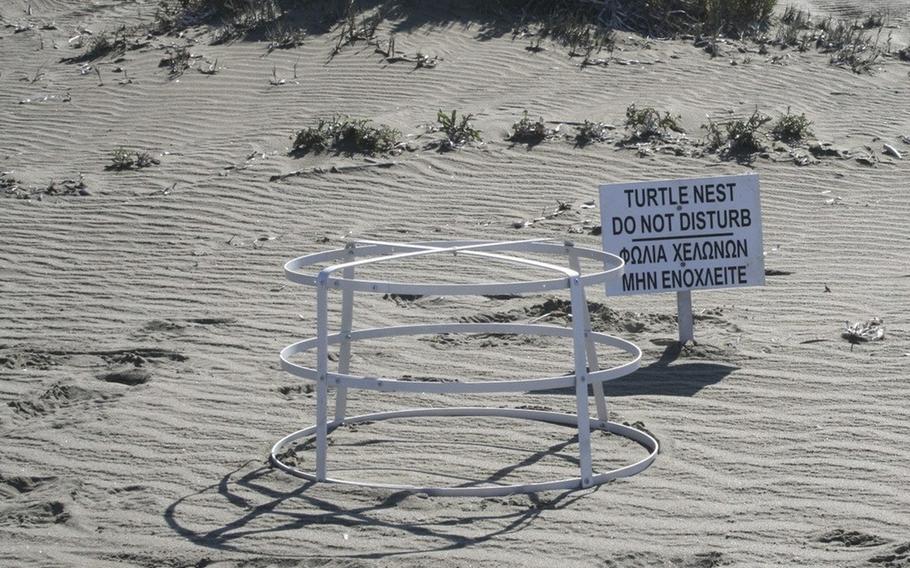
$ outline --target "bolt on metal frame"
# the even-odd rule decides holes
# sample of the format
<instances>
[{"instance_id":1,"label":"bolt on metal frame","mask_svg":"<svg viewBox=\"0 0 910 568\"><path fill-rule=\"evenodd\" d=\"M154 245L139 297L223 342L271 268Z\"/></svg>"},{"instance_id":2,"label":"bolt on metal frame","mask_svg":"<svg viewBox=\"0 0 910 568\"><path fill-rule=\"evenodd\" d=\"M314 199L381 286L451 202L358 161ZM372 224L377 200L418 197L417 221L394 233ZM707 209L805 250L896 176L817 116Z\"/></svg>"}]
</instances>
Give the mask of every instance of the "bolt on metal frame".
<instances>
[{"instance_id":1,"label":"bolt on metal frame","mask_svg":"<svg viewBox=\"0 0 910 568\"><path fill-rule=\"evenodd\" d=\"M271 448L271 461L277 468L307 480L441 495L490 496L588 487L641 472L653 462L658 452L658 441L643 431L610 421L602 382L620 378L640 368L641 350L630 341L592 331L584 288L622 276L623 260L611 253L540 239L517 241L439 241L419 243L398 243L360 240L343 248L299 257L285 264L285 274L290 281L316 287L317 336L288 346L280 352L283 369L298 377L316 382L316 424L283 437ZM562 480L510 485L466 485L446 487L372 483L328 477L327 473L328 433L342 425L398 418L442 416L492 416L532 420L577 427L580 458L579 476ZM428 383L350 375L351 344L358 340L395 336L443 333L496 333L572 337L575 374L548 378L441 383ZM492 295L527 294L566 289L570 291L572 328L533 323L450 323L395 326L358 330L352 330L354 292L408 295ZM425 408L375 413L351 417L346 416L347 388L399 392L468 393L522 392L575 387L576 414L532 410L475 407ZM557 272L558 277L544 280L467 284L390 282L356 279L354 269L365 265L436 254L462 254ZM611 432L639 443L649 454L635 463L605 472L593 472L590 435L593 429ZM316 472L305 472L281 461L282 450L298 440L316 435ZM599 343L625 351L632 359L613 367L599 369L596 347ZM342 291L341 323L339 333L328 333L328 290ZM566 255L570 267L504 254L517 252ZM292 356L316 348L316 369L293 363ZM582 275L581 258L602 262L603 270ZM328 346L339 345L338 372L329 371ZM590 419L588 402L588 384L594 393L597 419ZM335 389L334 419L328 420L328 388ZM334 262L314 275L304 273L303 268Z\"/></svg>"}]
</instances>

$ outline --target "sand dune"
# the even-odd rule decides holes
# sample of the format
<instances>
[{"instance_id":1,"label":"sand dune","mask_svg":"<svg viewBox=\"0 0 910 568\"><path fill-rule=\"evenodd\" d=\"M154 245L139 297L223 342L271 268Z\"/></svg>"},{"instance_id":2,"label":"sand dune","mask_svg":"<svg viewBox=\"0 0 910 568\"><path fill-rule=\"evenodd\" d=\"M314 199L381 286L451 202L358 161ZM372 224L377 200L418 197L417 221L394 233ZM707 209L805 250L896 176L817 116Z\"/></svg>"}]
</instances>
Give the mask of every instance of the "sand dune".
<instances>
[{"instance_id":1,"label":"sand dune","mask_svg":"<svg viewBox=\"0 0 910 568\"><path fill-rule=\"evenodd\" d=\"M508 32L483 34L487 22L465 19L459 10L436 8L380 26L380 36L396 30L399 51L439 56L436 69L388 63L362 43L332 57L333 34L309 34L300 48L268 52L261 41L210 45L207 30L156 37L118 63L97 61L102 77L60 60L81 53L67 44L77 25L96 31L149 20L154 2L16 1L0 6L0 172L37 192L32 199L0 198L0 432L0 564L8 566L465 566L542 565L558 558L567 566L910 565L906 381L910 350L910 195L908 185L908 64L890 57L871 75L829 66L827 54L792 50L748 55L728 44L715 59L685 40L648 40L622 33L616 57L636 63L583 68L557 44L532 54ZM744 172L752 168L761 175L767 285L761 288L694 293L698 345L676 354L673 296L591 297L622 316L603 325L643 347L643 370L606 387L618 421L641 422L663 445L656 463L643 474L589 491L486 499L429 498L306 484L267 467L268 450L276 439L313 421L314 396L277 365L279 348L314 333L313 291L285 281L280 267L289 258L342 245L346 237L396 240L555 238L599 248L597 208L583 208L603 182ZM330 453L330 468L371 479L423 483L454 479L537 480L574 476L575 444L563 428L492 420L406 420L337 432ZM819 140L875 157L874 167L849 159L823 158L808 167L759 157L750 167L707 155L638 154L607 143L578 148L567 140L548 140L532 148L503 140L523 111L555 122L597 120L621 127L628 104L672 110L694 140L708 117L805 112ZM424 377L542 376L571 368L568 342L464 339L445 343L404 338L356 346L353 364L357 372ZM338 112L392 125L417 149L389 158L393 167L301 175L270 183L270 176L317 167L365 163L361 156L289 156L292 133ZM543 298L423 298L410 302L365 295L357 303L355 325L532 318ZM352 393L352 413L416 406L488 404L572 411L575 399L565 393L479 397ZM472 113L486 143L447 153L424 148L438 109ZM175 80L159 64L165 45L189 43L190 52L222 68L211 77L191 68ZM839 337L844 321L883 318L886 340L853 346ZM121 147L151 153L161 164L135 171L107 171L112 151ZM605 468L637 455L635 447L595 435L596 467ZM37 198L40 188L82 175L88 194ZM815 14L843 17L866 11L859 3L803 2ZM893 13L895 42L905 47L908 2L875 3ZM465 268L467 275L514 278L505 268ZM515 229L553 209L559 200L572 205L564 214ZM447 278L447 267L428 265L425 278ZM881 152L886 142L904 153L903 161ZM413 267L402 265L384 276L403 279Z\"/></svg>"}]
</instances>

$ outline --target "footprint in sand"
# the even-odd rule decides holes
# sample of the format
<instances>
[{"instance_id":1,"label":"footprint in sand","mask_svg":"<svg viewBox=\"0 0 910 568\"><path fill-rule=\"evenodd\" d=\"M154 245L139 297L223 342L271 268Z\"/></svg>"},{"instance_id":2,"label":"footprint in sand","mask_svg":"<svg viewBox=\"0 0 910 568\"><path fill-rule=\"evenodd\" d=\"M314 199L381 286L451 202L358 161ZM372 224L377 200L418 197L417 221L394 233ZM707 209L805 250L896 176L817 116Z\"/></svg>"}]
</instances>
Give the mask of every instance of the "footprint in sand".
<instances>
[{"instance_id":1,"label":"footprint in sand","mask_svg":"<svg viewBox=\"0 0 910 568\"><path fill-rule=\"evenodd\" d=\"M288 398L292 398L296 395L310 395L313 393L314 389L313 385L309 384L297 384L293 385L287 385L278 387L276 391Z\"/></svg>"},{"instance_id":2,"label":"footprint in sand","mask_svg":"<svg viewBox=\"0 0 910 568\"><path fill-rule=\"evenodd\" d=\"M727 564L726 560L720 552L713 552L697 553L690 556L668 558L652 553L641 552L633 553L607 560L603 566L610 568L627 568L631 567L642 568L656 566L671 566L681 568L713 568Z\"/></svg>"},{"instance_id":3,"label":"footprint in sand","mask_svg":"<svg viewBox=\"0 0 910 568\"><path fill-rule=\"evenodd\" d=\"M15 349L4 346L0 346L0 368L5 368L15 370L32 368L33 369L46 370L62 363L62 358L51 354L27 349Z\"/></svg>"},{"instance_id":4,"label":"footprint in sand","mask_svg":"<svg viewBox=\"0 0 910 568\"><path fill-rule=\"evenodd\" d=\"M0 499L7 500L32 492L36 490L54 483L59 478L51 476L46 477L24 476L6 476L0 473Z\"/></svg>"},{"instance_id":5,"label":"footprint in sand","mask_svg":"<svg viewBox=\"0 0 910 568\"><path fill-rule=\"evenodd\" d=\"M0 526L14 526L23 527L65 523L72 517L64 502L56 500L50 500L4 506L0 506Z\"/></svg>"},{"instance_id":6,"label":"footprint in sand","mask_svg":"<svg viewBox=\"0 0 910 568\"><path fill-rule=\"evenodd\" d=\"M178 353L160 349L138 348L133 350L123 350L107 352L101 355L102 360L111 366L122 365L131 365L132 367L121 369L110 370L104 373L97 374L96 378L104 382L121 384L129 386L136 386L147 383L151 377L151 373L144 369L149 362L161 359L179 362L187 361L188 357Z\"/></svg>"},{"instance_id":7,"label":"footprint in sand","mask_svg":"<svg viewBox=\"0 0 910 568\"><path fill-rule=\"evenodd\" d=\"M98 379L109 383L116 383L131 386L135 386L145 384L151 378L151 374L147 371L137 368L105 373L96 376Z\"/></svg>"},{"instance_id":8,"label":"footprint in sand","mask_svg":"<svg viewBox=\"0 0 910 568\"><path fill-rule=\"evenodd\" d=\"M82 388L77 386L57 383L38 395L8 402L7 404L16 414L26 418L34 418L43 416L63 408L79 403L91 401L102 403L117 396L109 394Z\"/></svg>"},{"instance_id":9,"label":"footprint in sand","mask_svg":"<svg viewBox=\"0 0 910 568\"><path fill-rule=\"evenodd\" d=\"M181 333L186 329L186 325L182 323L168 320L151 320L142 326L140 331L146 333Z\"/></svg>"},{"instance_id":10,"label":"footprint in sand","mask_svg":"<svg viewBox=\"0 0 910 568\"><path fill-rule=\"evenodd\" d=\"M410 308L417 305L417 301L424 297L422 295L400 294L386 294L381 298L384 300L391 301L400 307Z\"/></svg>"},{"instance_id":11,"label":"footprint in sand","mask_svg":"<svg viewBox=\"0 0 910 568\"><path fill-rule=\"evenodd\" d=\"M54 366L61 365L75 358L99 358L109 364L133 364L139 367L149 361L162 359L179 362L187 361L188 357L177 352L156 348L137 347L133 348L99 351L85 351L79 350L53 351L27 347L11 348L7 346L0 346L0 367L11 369L19 369L34 368L42 370L47 370Z\"/></svg>"},{"instance_id":12,"label":"footprint in sand","mask_svg":"<svg viewBox=\"0 0 910 568\"><path fill-rule=\"evenodd\" d=\"M207 326L210 325L218 325L233 324L236 320L235 318L223 317L203 317L199 318L188 319L187 321L194 324Z\"/></svg>"},{"instance_id":13,"label":"footprint in sand","mask_svg":"<svg viewBox=\"0 0 910 568\"><path fill-rule=\"evenodd\" d=\"M163 359L176 362L183 362L188 360L188 357L179 353L167 350L154 348L133 348L96 353L105 361L110 364L133 364L137 366L142 366L147 362L153 360Z\"/></svg>"},{"instance_id":14,"label":"footprint in sand","mask_svg":"<svg viewBox=\"0 0 910 568\"><path fill-rule=\"evenodd\" d=\"M0 526L33 526L63 523L70 519L71 515L66 504L58 499L42 499L36 494L47 493L60 489L58 477L16 476L0 474Z\"/></svg>"},{"instance_id":15,"label":"footprint in sand","mask_svg":"<svg viewBox=\"0 0 910 568\"><path fill-rule=\"evenodd\" d=\"M835 529L822 534L817 540L822 543L835 543L844 545L846 547L871 547L886 544L888 540L877 536L856 531L849 531L842 529Z\"/></svg>"},{"instance_id":16,"label":"footprint in sand","mask_svg":"<svg viewBox=\"0 0 910 568\"><path fill-rule=\"evenodd\" d=\"M895 547L891 552L875 556L869 559L870 563L879 565L884 568L910 568L910 542L906 542Z\"/></svg>"}]
</instances>

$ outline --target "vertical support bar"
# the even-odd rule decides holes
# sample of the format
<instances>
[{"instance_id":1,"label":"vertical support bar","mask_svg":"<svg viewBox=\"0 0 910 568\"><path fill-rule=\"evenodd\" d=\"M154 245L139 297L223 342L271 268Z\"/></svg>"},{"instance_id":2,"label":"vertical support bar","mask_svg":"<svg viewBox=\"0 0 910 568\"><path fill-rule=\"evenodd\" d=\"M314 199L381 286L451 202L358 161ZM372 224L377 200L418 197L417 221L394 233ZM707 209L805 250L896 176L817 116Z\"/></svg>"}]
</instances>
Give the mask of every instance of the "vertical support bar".
<instances>
[{"instance_id":1,"label":"vertical support bar","mask_svg":"<svg viewBox=\"0 0 910 568\"><path fill-rule=\"evenodd\" d=\"M591 486L593 472L590 439L591 432L588 402L588 377L583 319L584 294L578 274L569 278L571 296L573 340L578 433L580 457L580 467L581 487L586 488Z\"/></svg>"},{"instance_id":2,"label":"vertical support bar","mask_svg":"<svg viewBox=\"0 0 910 568\"><path fill-rule=\"evenodd\" d=\"M677 294L678 325L679 337L679 344L684 345L690 341L694 341L694 332L692 307L690 290L678 291Z\"/></svg>"},{"instance_id":3,"label":"vertical support bar","mask_svg":"<svg viewBox=\"0 0 910 568\"><path fill-rule=\"evenodd\" d=\"M341 327L340 331L341 337L338 368L338 373L347 374L350 368L351 352L351 346L350 333L352 329L353 305L353 298L354 290L345 288L342 293L342 306ZM339 425L344 422L347 398L347 387L338 385L336 389L335 414L334 424ZM354 276L354 267L346 267L343 271L343 277L347 280L352 280ZM354 257L354 243L350 243L347 248L349 256Z\"/></svg>"},{"instance_id":4,"label":"vertical support bar","mask_svg":"<svg viewBox=\"0 0 910 568\"><path fill-rule=\"evenodd\" d=\"M328 333L327 280L328 274L320 273L317 279L317 368L318 375L316 389L316 477L318 481L325 481L326 477L327 429L327 383L328 361Z\"/></svg>"},{"instance_id":5,"label":"vertical support bar","mask_svg":"<svg viewBox=\"0 0 910 568\"><path fill-rule=\"evenodd\" d=\"M581 287L584 329L586 343L587 365L590 372L594 372L600 370L596 349L596 345L591 336L592 329L590 319L590 315L586 298L584 287ZM605 422L608 420L608 411L602 382L596 380L592 385L592 389L595 397L595 401L598 419ZM581 274L581 270L579 258L573 244L567 242L566 246L569 257L569 263L571 269Z\"/></svg>"}]
</instances>

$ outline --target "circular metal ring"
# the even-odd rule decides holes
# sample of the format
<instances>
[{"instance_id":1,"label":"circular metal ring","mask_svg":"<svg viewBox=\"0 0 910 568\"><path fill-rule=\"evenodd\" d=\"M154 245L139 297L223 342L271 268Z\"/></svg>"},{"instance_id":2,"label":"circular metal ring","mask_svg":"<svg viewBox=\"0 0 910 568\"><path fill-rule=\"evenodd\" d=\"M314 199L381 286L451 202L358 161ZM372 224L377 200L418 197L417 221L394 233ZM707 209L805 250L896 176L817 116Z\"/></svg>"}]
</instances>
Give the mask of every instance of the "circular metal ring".
<instances>
[{"instance_id":1,"label":"circular metal ring","mask_svg":"<svg viewBox=\"0 0 910 568\"><path fill-rule=\"evenodd\" d=\"M359 246L322 252L296 258L286 263L284 269L287 278L295 283L316 286L322 278L329 289L385 294L460 295L524 294L569 289L569 276L580 276L573 271L556 265L500 254L496 251L535 252L549 254L564 254L572 250L578 257L602 262L605 270L588 273L578 277L582 286L600 284L621 276L625 263L619 256L600 250L537 240L496 242L478 241L445 241L408 244L394 243L370 243ZM479 255L492 259L559 272L561 277L541 280L463 284L407 283L346 278L335 274L345 268L392 260L445 253ZM306 266L341 261L325 268L315 275L302 271Z\"/></svg>"},{"instance_id":2,"label":"circular metal ring","mask_svg":"<svg viewBox=\"0 0 910 568\"><path fill-rule=\"evenodd\" d=\"M599 485L612 480L637 474L651 465L658 454L659 445L656 439L649 434L628 426L608 421L590 420L591 430L600 430L618 435L638 443L648 451L648 455L638 461L610 471L596 473L586 482L579 477L525 484L501 485L424 486L388 483L377 483L328 477L323 481L351 486L424 494L436 496L474 496L485 497L558 490L570 490ZM453 407L403 410L373 413L344 419L344 423L350 425L398 418L472 416L516 418L577 427L578 419L576 415L524 409ZM285 463L279 457L284 447L302 438L313 436L318 428L314 425L291 434L281 439L271 448L270 459L274 466L290 474L314 482L318 481L316 476ZM334 422L329 424L330 431L338 427L340 423Z\"/></svg>"},{"instance_id":3,"label":"circular metal ring","mask_svg":"<svg viewBox=\"0 0 910 568\"><path fill-rule=\"evenodd\" d=\"M390 392L396 391L448 393L515 392L557 389L571 387L575 384L575 374L546 378L489 380L465 382L435 383L408 381L399 379L368 377L349 374L328 372L326 376L329 383L339 386ZM337 344L346 338L353 342L357 340L404 335L455 333L493 333L572 337L573 329L547 325L535 324L481 323L444 323L386 327L355 331L345 334L332 334L327 337L329 345ZM631 360L617 366L588 373L588 379L593 382L603 382L618 379L639 369L642 353L639 347L629 341L602 333L590 332L589 337L596 343L618 348L633 356ZM291 356L316 348L317 338L310 338L285 347L280 354L283 369L298 377L309 380L318 380L318 370L291 362Z\"/></svg>"}]
</instances>

